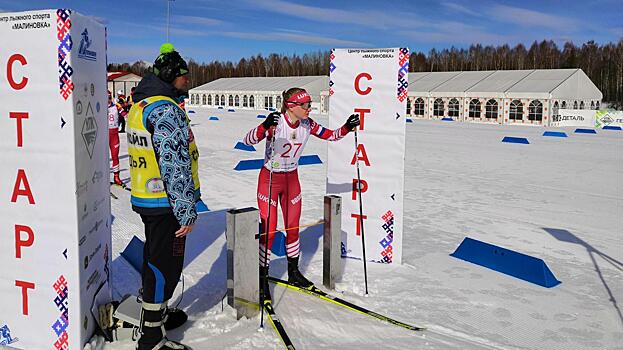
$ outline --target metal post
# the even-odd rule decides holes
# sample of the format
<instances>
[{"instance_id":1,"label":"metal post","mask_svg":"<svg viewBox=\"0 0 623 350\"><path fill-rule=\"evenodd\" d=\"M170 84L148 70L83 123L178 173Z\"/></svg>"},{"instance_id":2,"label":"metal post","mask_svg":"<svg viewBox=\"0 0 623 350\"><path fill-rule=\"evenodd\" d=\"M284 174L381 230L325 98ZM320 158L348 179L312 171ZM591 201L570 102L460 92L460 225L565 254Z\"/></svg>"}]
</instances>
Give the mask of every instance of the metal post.
<instances>
[{"instance_id":1,"label":"metal post","mask_svg":"<svg viewBox=\"0 0 623 350\"><path fill-rule=\"evenodd\" d=\"M227 294L228 304L237 310L237 320L244 316L250 318L255 317L259 312L259 289L258 268L259 254L256 236L259 225L259 212L256 208L248 207L248 208L228 210L226 216L227 232Z\"/></svg>"},{"instance_id":2,"label":"metal post","mask_svg":"<svg viewBox=\"0 0 623 350\"><path fill-rule=\"evenodd\" d=\"M324 222L323 245L323 285L331 290L335 288L335 282L341 274L341 197L334 195L326 195L324 198Z\"/></svg>"}]
</instances>

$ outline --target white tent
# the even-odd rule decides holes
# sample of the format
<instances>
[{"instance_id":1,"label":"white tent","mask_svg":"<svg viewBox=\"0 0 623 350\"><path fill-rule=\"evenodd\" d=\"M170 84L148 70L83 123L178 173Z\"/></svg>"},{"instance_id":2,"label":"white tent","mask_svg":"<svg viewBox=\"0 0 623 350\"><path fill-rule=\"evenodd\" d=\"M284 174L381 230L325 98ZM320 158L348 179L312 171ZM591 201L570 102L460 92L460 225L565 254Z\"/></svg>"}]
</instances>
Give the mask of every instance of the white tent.
<instances>
[{"instance_id":1,"label":"white tent","mask_svg":"<svg viewBox=\"0 0 623 350\"><path fill-rule=\"evenodd\" d=\"M201 106L231 108L259 109L276 110L280 109L282 100L282 92L293 87L299 87L305 89L312 97L313 103L311 107L315 110L328 111L327 97L321 96L321 91L327 89L329 78L325 76L302 76L300 77L263 77L241 78L222 78L197 87L189 91L189 106Z\"/></svg>"},{"instance_id":2,"label":"white tent","mask_svg":"<svg viewBox=\"0 0 623 350\"><path fill-rule=\"evenodd\" d=\"M603 95L586 74L580 69L553 69L551 70L518 70L439 72L423 72L409 73L409 98L407 104L407 115L428 119L452 118L459 121L484 122L504 124L524 124L549 125L553 115L557 114L559 109L599 109ZM190 90L190 106L196 106L259 109L280 109L282 91L292 87L302 87L310 93L314 101L313 108L324 114L328 113L329 106L328 83L330 79L326 76L296 77L222 78Z\"/></svg>"}]
</instances>

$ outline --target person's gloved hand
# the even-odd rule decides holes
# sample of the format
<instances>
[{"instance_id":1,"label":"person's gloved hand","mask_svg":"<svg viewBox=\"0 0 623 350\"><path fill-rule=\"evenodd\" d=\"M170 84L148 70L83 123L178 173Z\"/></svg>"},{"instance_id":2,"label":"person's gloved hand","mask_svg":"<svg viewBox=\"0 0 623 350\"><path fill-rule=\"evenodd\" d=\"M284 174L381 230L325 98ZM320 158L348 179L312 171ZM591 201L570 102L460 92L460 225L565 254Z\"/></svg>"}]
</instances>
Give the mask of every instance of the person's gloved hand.
<instances>
[{"instance_id":1,"label":"person's gloved hand","mask_svg":"<svg viewBox=\"0 0 623 350\"><path fill-rule=\"evenodd\" d=\"M346 127L351 131L355 130L356 127L360 125L360 119L359 114L351 114L348 118L345 124Z\"/></svg>"},{"instance_id":2,"label":"person's gloved hand","mask_svg":"<svg viewBox=\"0 0 623 350\"><path fill-rule=\"evenodd\" d=\"M280 113L278 112L273 112L269 114L263 122L262 124L266 130L273 126L277 126L278 125L278 121L280 117Z\"/></svg>"}]
</instances>

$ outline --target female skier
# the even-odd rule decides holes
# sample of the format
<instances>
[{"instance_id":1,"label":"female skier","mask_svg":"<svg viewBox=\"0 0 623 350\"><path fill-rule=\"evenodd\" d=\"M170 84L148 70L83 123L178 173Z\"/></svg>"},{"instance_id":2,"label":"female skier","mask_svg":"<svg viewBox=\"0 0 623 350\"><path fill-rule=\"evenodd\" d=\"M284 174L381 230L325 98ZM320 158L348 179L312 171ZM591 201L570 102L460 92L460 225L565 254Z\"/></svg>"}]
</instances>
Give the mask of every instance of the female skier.
<instances>
[{"instance_id":1,"label":"female skier","mask_svg":"<svg viewBox=\"0 0 623 350\"><path fill-rule=\"evenodd\" d=\"M360 124L359 114L351 114L344 125L336 130L327 129L309 118L311 107L311 96L302 88L291 88L282 94L282 102L281 113L275 112L269 114L265 121L246 134L244 143L248 145L256 144L267 137L264 162L258 178L257 198L262 224L262 233L268 232L268 250L266 250L266 235L260 235L260 291L265 301L271 301L267 280L271 249L277 224L277 202L280 202L286 228L286 249L288 264L288 281L297 286L308 287L313 284L301 274L298 267L300 251L299 236L299 223L302 200L297 168L300 156L310 135L329 141L338 141ZM268 203L270 197L270 218L268 223ZM272 187L269 183L272 170ZM273 188L269 196L269 187Z\"/></svg>"}]
</instances>

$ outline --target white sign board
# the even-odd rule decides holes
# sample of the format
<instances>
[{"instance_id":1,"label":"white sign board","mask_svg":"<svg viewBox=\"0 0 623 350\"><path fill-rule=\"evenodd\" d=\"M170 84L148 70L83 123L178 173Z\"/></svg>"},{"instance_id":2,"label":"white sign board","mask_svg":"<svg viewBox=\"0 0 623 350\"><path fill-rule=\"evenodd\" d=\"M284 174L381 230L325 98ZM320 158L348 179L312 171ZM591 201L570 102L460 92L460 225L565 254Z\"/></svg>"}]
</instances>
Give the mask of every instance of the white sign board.
<instances>
[{"instance_id":1,"label":"white sign board","mask_svg":"<svg viewBox=\"0 0 623 350\"><path fill-rule=\"evenodd\" d=\"M564 109L560 109L559 114L552 117L551 126L556 127L587 127L591 128L595 127L595 117L596 110L586 110Z\"/></svg>"},{"instance_id":2,"label":"white sign board","mask_svg":"<svg viewBox=\"0 0 623 350\"><path fill-rule=\"evenodd\" d=\"M408 85L407 78L409 59L409 51L405 48L385 49L337 49L332 51L330 69L330 111L329 126L333 129L340 128L350 114L360 113L361 123L358 133L358 144L356 148L354 133L350 133L341 141L329 143L328 156L327 193L342 195L342 256L362 258L363 254L361 234L365 236L366 260L386 263L401 262L402 248L405 138L405 121L407 89ZM356 163L358 159L361 182L362 216L360 212ZM363 227L359 224L363 217Z\"/></svg>"},{"instance_id":3,"label":"white sign board","mask_svg":"<svg viewBox=\"0 0 623 350\"><path fill-rule=\"evenodd\" d=\"M0 296L0 344L20 349L81 349L97 327L90 308L95 304L110 299L109 268L111 252L108 138L106 118L106 39L105 28L93 20L67 10L42 10L17 13L0 13L0 36L4 39L0 49L0 151L3 160L0 169L0 226L5 235L0 241Z\"/></svg>"}]
</instances>

